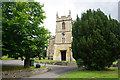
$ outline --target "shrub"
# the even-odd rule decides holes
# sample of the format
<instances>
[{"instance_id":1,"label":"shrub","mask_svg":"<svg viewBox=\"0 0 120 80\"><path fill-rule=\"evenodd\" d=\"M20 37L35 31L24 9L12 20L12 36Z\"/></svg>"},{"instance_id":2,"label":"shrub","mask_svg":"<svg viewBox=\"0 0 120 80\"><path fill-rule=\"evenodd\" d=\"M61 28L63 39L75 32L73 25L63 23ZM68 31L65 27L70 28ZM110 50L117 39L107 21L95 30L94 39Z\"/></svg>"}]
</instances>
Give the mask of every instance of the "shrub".
<instances>
[{"instance_id":1,"label":"shrub","mask_svg":"<svg viewBox=\"0 0 120 80\"><path fill-rule=\"evenodd\" d=\"M80 66L81 61L78 59L82 59L85 67L90 70L101 70L105 68L106 67L110 67L112 63L118 59L118 56L120 52L120 25L117 20L113 19L112 20L110 16L109 15L109 19L99 8L97 11L87 10L87 12L83 13L81 17L81 20L77 15L77 19L74 22L72 29L72 34L73 38L72 45L72 50L74 59L77 61L78 66Z\"/></svg>"},{"instance_id":2,"label":"shrub","mask_svg":"<svg viewBox=\"0 0 120 80\"><path fill-rule=\"evenodd\" d=\"M79 59L76 61L78 68L79 66L79 68L84 66L83 62L84 63L85 62L81 59Z\"/></svg>"}]
</instances>

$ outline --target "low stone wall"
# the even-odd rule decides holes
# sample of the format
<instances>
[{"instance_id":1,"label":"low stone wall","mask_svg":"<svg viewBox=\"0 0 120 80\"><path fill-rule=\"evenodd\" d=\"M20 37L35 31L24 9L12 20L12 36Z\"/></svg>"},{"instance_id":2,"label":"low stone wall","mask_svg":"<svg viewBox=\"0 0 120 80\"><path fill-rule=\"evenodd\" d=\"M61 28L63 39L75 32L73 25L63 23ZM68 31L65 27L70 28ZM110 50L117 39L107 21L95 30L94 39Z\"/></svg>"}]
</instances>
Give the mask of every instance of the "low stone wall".
<instances>
[{"instance_id":1,"label":"low stone wall","mask_svg":"<svg viewBox=\"0 0 120 80\"><path fill-rule=\"evenodd\" d=\"M41 62L35 61L35 63L45 64L56 65L69 66L75 66L77 64L73 62L69 63L71 62L61 62L63 61L55 62Z\"/></svg>"},{"instance_id":2,"label":"low stone wall","mask_svg":"<svg viewBox=\"0 0 120 80\"><path fill-rule=\"evenodd\" d=\"M43 73L48 71L52 68L47 68L49 67L41 69L36 69L24 70L20 70L10 71L6 71L2 72L2 78L19 78L28 77L32 75L35 75Z\"/></svg>"}]
</instances>

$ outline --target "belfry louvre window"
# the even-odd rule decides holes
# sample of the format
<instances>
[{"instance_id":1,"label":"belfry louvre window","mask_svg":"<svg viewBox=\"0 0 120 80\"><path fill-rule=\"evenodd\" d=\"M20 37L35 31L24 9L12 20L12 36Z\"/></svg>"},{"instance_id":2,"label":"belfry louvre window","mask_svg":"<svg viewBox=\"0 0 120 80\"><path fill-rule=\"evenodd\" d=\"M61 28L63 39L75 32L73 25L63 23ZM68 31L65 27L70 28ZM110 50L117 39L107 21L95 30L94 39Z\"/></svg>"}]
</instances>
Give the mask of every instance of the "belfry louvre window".
<instances>
[{"instance_id":1,"label":"belfry louvre window","mask_svg":"<svg viewBox=\"0 0 120 80\"><path fill-rule=\"evenodd\" d=\"M62 29L65 29L65 23L63 21L62 25Z\"/></svg>"},{"instance_id":2,"label":"belfry louvre window","mask_svg":"<svg viewBox=\"0 0 120 80\"><path fill-rule=\"evenodd\" d=\"M62 38L62 43L65 43L65 38Z\"/></svg>"}]
</instances>

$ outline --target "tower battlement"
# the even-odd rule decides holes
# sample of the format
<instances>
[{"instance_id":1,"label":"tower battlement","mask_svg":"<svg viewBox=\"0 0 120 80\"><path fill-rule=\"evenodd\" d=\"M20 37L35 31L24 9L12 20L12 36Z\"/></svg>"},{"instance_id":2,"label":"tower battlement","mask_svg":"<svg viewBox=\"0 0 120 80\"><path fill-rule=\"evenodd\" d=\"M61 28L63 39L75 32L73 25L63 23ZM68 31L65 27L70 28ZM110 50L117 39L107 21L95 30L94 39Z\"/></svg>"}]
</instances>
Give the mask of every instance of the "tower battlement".
<instances>
[{"instance_id":1,"label":"tower battlement","mask_svg":"<svg viewBox=\"0 0 120 80\"><path fill-rule=\"evenodd\" d=\"M56 16L56 21L66 20L70 20L71 19L72 21L71 15L71 11L69 9L69 15L67 16L61 16L60 18L57 11Z\"/></svg>"}]
</instances>

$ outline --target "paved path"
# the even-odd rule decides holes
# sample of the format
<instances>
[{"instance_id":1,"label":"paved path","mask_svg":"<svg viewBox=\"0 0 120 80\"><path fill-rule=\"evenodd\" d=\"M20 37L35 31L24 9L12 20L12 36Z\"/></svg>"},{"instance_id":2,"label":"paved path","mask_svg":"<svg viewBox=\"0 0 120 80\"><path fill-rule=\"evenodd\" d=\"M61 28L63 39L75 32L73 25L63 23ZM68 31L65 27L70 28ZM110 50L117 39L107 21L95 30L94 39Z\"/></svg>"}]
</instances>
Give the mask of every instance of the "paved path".
<instances>
[{"instance_id":1,"label":"paved path","mask_svg":"<svg viewBox=\"0 0 120 80\"><path fill-rule=\"evenodd\" d=\"M5 65L16 66L24 65L24 61L18 60L3 60L2 63L2 65Z\"/></svg>"},{"instance_id":2,"label":"paved path","mask_svg":"<svg viewBox=\"0 0 120 80\"><path fill-rule=\"evenodd\" d=\"M50 67L53 69L48 72L43 73L38 75L30 76L32 77L26 77L29 78L57 78L57 77L67 73L69 73L73 71L78 70L77 66L67 66L53 65L48 65L48 64L45 66ZM18 60L9 60L5 61L7 60L1 62L3 63L1 64L6 65L24 65L24 61ZM44 64L41 64L41 66L44 66Z\"/></svg>"},{"instance_id":3,"label":"paved path","mask_svg":"<svg viewBox=\"0 0 120 80\"><path fill-rule=\"evenodd\" d=\"M66 66L52 65L47 65L47 66L52 68L53 69L48 72L44 73L42 73L42 74L29 77L30 78L57 78L57 77L67 73L69 73L73 71L77 70L79 69L75 66Z\"/></svg>"}]
</instances>

